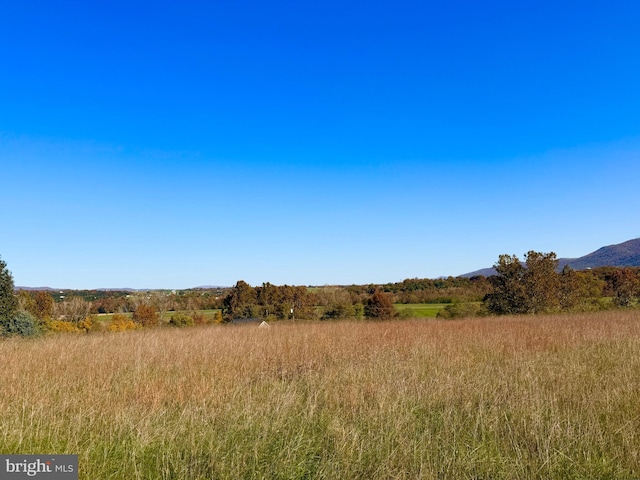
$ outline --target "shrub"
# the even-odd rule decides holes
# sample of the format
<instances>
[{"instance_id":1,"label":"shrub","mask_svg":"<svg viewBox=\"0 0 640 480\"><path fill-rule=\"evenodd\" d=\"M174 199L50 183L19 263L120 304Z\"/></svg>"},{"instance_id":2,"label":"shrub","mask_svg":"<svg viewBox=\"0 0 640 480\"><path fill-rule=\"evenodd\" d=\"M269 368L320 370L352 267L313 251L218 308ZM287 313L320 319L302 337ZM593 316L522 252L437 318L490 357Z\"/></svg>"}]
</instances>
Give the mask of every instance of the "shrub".
<instances>
[{"instance_id":1,"label":"shrub","mask_svg":"<svg viewBox=\"0 0 640 480\"><path fill-rule=\"evenodd\" d=\"M207 319L204 314L201 313L201 312L195 311L191 313L191 318L192 318L195 325L202 325L208 323Z\"/></svg>"},{"instance_id":2,"label":"shrub","mask_svg":"<svg viewBox=\"0 0 640 480\"><path fill-rule=\"evenodd\" d=\"M38 321L33 315L25 311L19 311L11 317L2 322L0 326L0 330L3 336L19 335L22 336L36 336L40 331Z\"/></svg>"},{"instance_id":3,"label":"shrub","mask_svg":"<svg viewBox=\"0 0 640 480\"><path fill-rule=\"evenodd\" d=\"M130 330L134 330L142 327L130 318L122 314L115 314L111 319L109 324L106 330L113 332L118 332Z\"/></svg>"},{"instance_id":4,"label":"shrub","mask_svg":"<svg viewBox=\"0 0 640 480\"><path fill-rule=\"evenodd\" d=\"M324 320L335 319L342 319L356 316L355 315L355 310L353 305L349 304L339 304L335 303L327 307L324 313L321 318Z\"/></svg>"},{"instance_id":5,"label":"shrub","mask_svg":"<svg viewBox=\"0 0 640 480\"><path fill-rule=\"evenodd\" d=\"M178 327L192 326L195 324L194 319L190 316L183 313L176 313L171 316L169 323L170 325Z\"/></svg>"},{"instance_id":6,"label":"shrub","mask_svg":"<svg viewBox=\"0 0 640 480\"><path fill-rule=\"evenodd\" d=\"M79 322L78 321L78 326L79 330L84 331L87 333L92 330L94 329L94 325L92 321L91 317L87 317Z\"/></svg>"},{"instance_id":7,"label":"shrub","mask_svg":"<svg viewBox=\"0 0 640 480\"><path fill-rule=\"evenodd\" d=\"M77 333L81 331L80 330L77 324L73 322L61 320L46 320L45 323L45 327L48 331L55 332Z\"/></svg>"}]
</instances>

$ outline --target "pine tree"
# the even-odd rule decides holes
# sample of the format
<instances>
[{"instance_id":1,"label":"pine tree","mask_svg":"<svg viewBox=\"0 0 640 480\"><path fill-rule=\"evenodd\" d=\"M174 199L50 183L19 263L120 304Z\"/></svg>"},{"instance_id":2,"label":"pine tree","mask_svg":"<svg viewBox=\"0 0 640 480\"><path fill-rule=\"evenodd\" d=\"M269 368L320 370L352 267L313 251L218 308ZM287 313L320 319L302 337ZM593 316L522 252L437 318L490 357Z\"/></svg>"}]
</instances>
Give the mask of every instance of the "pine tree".
<instances>
[{"instance_id":1,"label":"pine tree","mask_svg":"<svg viewBox=\"0 0 640 480\"><path fill-rule=\"evenodd\" d=\"M14 294L14 285L13 278L10 271L8 270L5 262L0 257L0 323L3 324L12 319L16 312L17 308L17 300Z\"/></svg>"}]
</instances>

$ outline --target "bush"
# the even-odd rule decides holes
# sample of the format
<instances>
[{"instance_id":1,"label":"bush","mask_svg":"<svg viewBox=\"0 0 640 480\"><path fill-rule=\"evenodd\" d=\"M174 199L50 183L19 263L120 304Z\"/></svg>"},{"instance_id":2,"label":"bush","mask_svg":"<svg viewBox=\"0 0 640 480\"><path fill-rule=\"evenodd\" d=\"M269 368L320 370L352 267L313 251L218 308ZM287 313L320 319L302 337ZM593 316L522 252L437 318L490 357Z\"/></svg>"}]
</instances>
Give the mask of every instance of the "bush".
<instances>
[{"instance_id":1,"label":"bush","mask_svg":"<svg viewBox=\"0 0 640 480\"><path fill-rule=\"evenodd\" d=\"M11 317L3 321L0 327L1 334L4 336L18 335L23 336L35 336L40 332L38 320L31 314L25 311L19 311Z\"/></svg>"},{"instance_id":2,"label":"bush","mask_svg":"<svg viewBox=\"0 0 640 480\"><path fill-rule=\"evenodd\" d=\"M130 318L122 314L115 314L111 319L109 324L106 330L113 332L118 332L137 329L142 327L137 323Z\"/></svg>"},{"instance_id":3,"label":"bush","mask_svg":"<svg viewBox=\"0 0 640 480\"><path fill-rule=\"evenodd\" d=\"M191 316L195 325L202 325L208 323L207 319L204 314L198 311L191 312Z\"/></svg>"},{"instance_id":4,"label":"bush","mask_svg":"<svg viewBox=\"0 0 640 480\"><path fill-rule=\"evenodd\" d=\"M91 317L86 317L85 319L78 322L78 326L79 330L83 331L87 333L88 333L95 328L92 320Z\"/></svg>"},{"instance_id":5,"label":"bush","mask_svg":"<svg viewBox=\"0 0 640 480\"><path fill-rule=\"evenodd\" d=\"M81 332L76 323L68 321L60 320L49 320L45 322L45 327L48 331L55 332L77 333Z\"/></svg>"},{"instance_id":6,"label":"bush","mask_svg":"<svg viewBox=\"0 0 640 480\"><path fill-rule=\"evenodd\" d=\"M224 323L223 315L221 310L219 310L215 312L214 316L213 323L217 324L221 324Z\"/></svg>"},{"instance_id":7,"label":"bush","mask_svg":"<svg viewBox=\"0 0 640 480\"><path fill-rule=\"evenodd\" d=\"M355 317L355 309L353 305L349 304L334 304L328 307L327 307L321 318L322 320L339 319L344 319L346 318Z\"/></svg>"},{"instance_id":8,"label":"bush","mask_svg":"<svg viewBox=\"0 0 640 480\"><path fill-rule=\"evenodd\" d=\"M176 313L171 316L169 323L170 325L178 327L193 326L195 323L193 318L183 313Z\"/></svg>"}]
</instances>

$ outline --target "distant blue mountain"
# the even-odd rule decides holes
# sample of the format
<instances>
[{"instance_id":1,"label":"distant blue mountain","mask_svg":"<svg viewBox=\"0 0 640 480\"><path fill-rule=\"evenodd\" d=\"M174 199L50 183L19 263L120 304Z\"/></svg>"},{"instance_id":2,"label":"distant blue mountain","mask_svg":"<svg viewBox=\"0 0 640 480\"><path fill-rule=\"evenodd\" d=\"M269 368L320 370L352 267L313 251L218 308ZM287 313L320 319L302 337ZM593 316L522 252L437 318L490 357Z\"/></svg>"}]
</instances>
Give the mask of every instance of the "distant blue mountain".
<instances>
[{"instance_id":1,"label":"distant blue mountain","mask_svg":"<svg viewBox=\"0 0 640 480\"><path fill-rule=\"evenodd\" d=\"M577 258L558 258L560 271L566 264L575 270L582 270L606 266L621 267L640 267L640 237L618 244L606 246L584 256ZM468 278L479 275L488 276L495 275L496 271L493 267L485 268L461 275L459 276Z\"/></svg>"}]
</instances>

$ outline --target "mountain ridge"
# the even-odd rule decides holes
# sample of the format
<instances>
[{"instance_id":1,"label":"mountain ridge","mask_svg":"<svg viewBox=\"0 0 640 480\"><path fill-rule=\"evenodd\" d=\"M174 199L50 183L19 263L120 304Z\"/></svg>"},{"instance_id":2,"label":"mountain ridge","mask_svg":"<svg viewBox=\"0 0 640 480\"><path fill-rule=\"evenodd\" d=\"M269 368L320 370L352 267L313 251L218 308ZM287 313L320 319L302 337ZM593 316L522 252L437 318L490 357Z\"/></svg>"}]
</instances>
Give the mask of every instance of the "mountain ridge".
<instances>
[{"instance_id":1,"label":"mountain ridge","mask_svg":"<svg viewBox=\"0 0 640 480\"><path fill-rule=\"evenodd\" d=\"M640 238L636 238L618 244L614 244L602 247L592 252L581 257L573 258L558 258L559 271L567 265L575 270L583 270L587 269L607 266L618 267L640 267ZM460 275L458 276L468 278L479 275L488 276L497 274L494 267L488 267Z\"/></svg>"}]
</instances>

